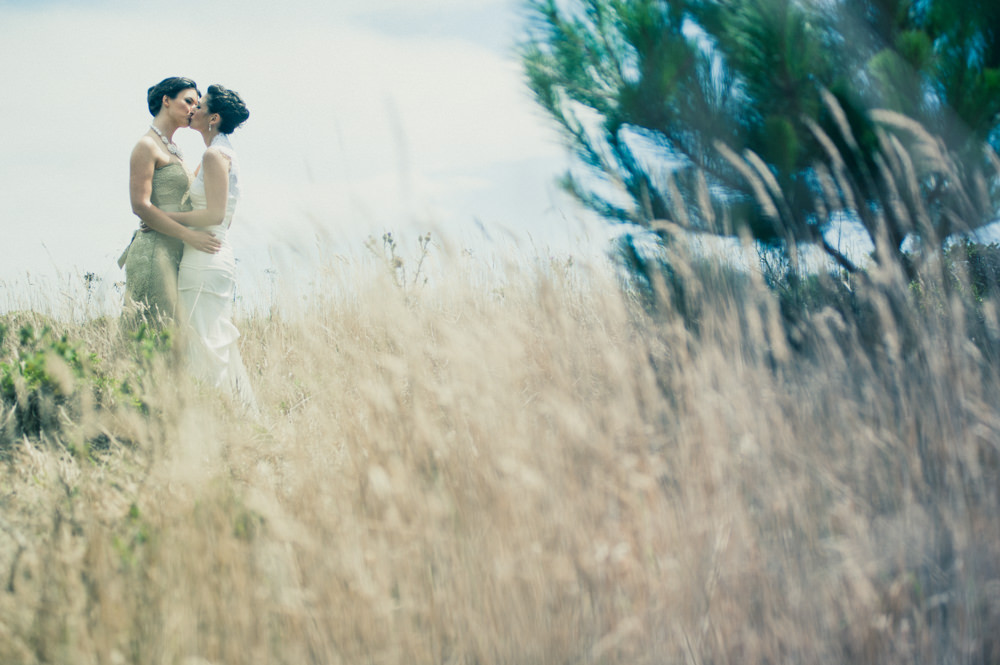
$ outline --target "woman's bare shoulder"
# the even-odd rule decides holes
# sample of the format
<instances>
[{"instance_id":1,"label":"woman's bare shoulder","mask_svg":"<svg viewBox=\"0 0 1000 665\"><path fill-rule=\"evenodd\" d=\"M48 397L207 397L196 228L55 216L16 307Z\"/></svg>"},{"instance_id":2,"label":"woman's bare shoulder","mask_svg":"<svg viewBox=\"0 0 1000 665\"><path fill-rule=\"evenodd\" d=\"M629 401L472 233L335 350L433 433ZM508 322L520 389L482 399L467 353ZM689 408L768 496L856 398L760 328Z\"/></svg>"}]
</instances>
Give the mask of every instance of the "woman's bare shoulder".
<instances>
[{"instance_id":1,"label":"woman's bare shoulder","mask_svg":"<svg viewBox=\"0 0 1000 665\"><path fill-rule=\"evenodd\" d=\"M203 161L208 160L213 160L215 161L224 160L227 164L231 159L230 155L216 146L211 146L205 149L203 156Z\"/></svg>"},{"instance_id":2,"label":"woman's bare shoulder","mask_svg":"<svg viewBox=\"0 0 1000 665\"><path fill-rule=\"evenodd\" d=\"M231 160L228 154L213 146L207 148L203 154L202 159L202 165L207 169L212 170L216 169L226 171L230 168Z\"/></svg>"},{"instance_id":3,"label":"woman's bare shoulder","mask_svg":"<svg viewBox=\"0 0 1000 665\"><path fill-rule=\"evenodd\" d=\"M155 159L161 151L153 138L148 135L141 136L133 147L132 154L133 158L138 157L151 157Z\"/></svg>"}]
</instances>

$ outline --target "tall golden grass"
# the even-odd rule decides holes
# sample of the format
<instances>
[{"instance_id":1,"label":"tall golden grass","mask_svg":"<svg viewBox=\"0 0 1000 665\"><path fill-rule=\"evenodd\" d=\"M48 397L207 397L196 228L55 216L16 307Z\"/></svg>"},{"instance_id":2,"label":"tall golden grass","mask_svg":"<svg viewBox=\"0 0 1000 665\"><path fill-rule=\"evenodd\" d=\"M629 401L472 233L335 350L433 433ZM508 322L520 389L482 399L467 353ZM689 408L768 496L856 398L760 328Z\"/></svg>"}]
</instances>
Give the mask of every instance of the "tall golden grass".
<instances>
[{"instance_id":1,"label":"tall golden grass","mask_svg":"<svg viewBox=\"0 0 1000 665\"><path fill-rule=\"evenodd\" d=\"M875 274L865 322L825 307L811 316L807 351L789 349L776 297L756 275L737 276L692 260L688 298L698 304L696 333L664 303L655 316L641 311L606 272L554 263L486 279L470 262L445 263L444 277L422 288L394 284L387 272L345 268L322 297L241 320L243 354L262 410L256 418L164 362L142 382L150 415L123 406L67 416L61 431L5 443L0 495L0 663L529 663L996 662L1000 657L1000 518L997 499L1000 432L997 365L969 336L957 298L929 308L889 299ZM110 321L62 326L117 369L125 343ZM107 444L93 449L65 444L97 432Z\"/></svg>"}]
</instances>

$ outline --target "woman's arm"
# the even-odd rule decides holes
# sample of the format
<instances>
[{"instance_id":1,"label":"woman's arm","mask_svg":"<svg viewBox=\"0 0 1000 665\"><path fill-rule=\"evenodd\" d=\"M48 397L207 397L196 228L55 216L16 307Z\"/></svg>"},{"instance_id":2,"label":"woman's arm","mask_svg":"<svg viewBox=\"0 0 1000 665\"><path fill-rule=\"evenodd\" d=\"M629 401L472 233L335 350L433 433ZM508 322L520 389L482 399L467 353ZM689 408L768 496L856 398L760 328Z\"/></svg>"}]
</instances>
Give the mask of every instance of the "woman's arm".
<instances>
[{"instance_id":1,"label":"woman's arm","mask_svg":"<svg viewBox=\"0 0 1000 665\"><path fill-rule=\"evenodd\" d=\"M225 217L228 195L230 160L216 148L209 148L204 152L201 166L207 201L207 208L181 212L170 212L166 213L171 219L187 226L198 227L211 226L221 224Z\"/></svg>"},{"instance_id":2,"label":"woman's arm","mask_svg":"<svg viewBox=\"0 0 1000 665\"><path fill-rule=\"evenodd\" d=\"M173 220L164 212L151 203L153 173L156 167L156 153L157 149L148 137L143 137L134 148L130 160L130 198L132 210L148 227L166 235L177 238L203 252L212 253L218 252L222 243L209 233L188 228Z\"/></svg>"}]
</instances>

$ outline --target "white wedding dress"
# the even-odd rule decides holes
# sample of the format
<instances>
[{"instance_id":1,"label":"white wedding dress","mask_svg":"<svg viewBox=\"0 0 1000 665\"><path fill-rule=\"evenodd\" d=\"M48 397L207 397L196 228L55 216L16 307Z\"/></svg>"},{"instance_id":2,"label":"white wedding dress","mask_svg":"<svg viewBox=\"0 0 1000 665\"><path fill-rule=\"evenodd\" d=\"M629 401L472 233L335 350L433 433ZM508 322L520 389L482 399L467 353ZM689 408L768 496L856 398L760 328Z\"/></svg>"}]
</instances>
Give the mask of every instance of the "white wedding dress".
<instances>
[{"instance_id":1,"label":"white wedding dress","mask_svg":"<svg viewBox=\"0 0 1000 665\"><path fill-rule=\"evenodd\" d=\"M221 241L221 250L215 254L209 254L185 245L178 273L178 304L182 320L186 326L186 341L189 363L192 371L198 378L211 385L228 390L246 406L256 409L254 396L239 351L238 342L240 334L232 321L232 316L235 288L235 257L227 236L240 195L238 162L227 135L220 134L213 139L211 146L223 153L230 161L228 197L224 219L221 224L204 228ZM194 209L207 208L203 169L200 169L190 188L190 199Z\"/></svg>"}]
</instances>

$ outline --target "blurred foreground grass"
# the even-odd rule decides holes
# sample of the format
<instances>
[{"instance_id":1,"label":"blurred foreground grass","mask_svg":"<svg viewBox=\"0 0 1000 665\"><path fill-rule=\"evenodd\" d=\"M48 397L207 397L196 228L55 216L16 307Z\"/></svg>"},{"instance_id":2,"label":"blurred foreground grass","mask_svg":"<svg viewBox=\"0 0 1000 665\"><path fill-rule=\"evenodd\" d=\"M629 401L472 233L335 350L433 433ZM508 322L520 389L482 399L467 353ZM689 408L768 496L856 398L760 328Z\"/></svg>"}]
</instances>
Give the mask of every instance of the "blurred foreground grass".
<instances>
[{"instance_id":1,"label":"blurred foreground grass","mask_svg":"<svg viewBox=\"0 0 1000 665\"><path fill-rule=\"evenodd\" d=\"M697 305L695 327L663 308L653 317L633 306L610 277L556 264L491 280L458 265L450 278L420 290L360 269L295 311L278 309L241 322L243 352L263 413L256 419L172 369L169 352L122 337L111 319L75 325L8 315L8 359L24 323L78 346L90 364L63 381L104 382L84 400L51 400L46 425L33 433L17 429L16 407L5 405L0 490L0 663L333 663L996 662L1000 657L1000 523L997 492L1000 440L995 339L973 339L961 300L942 294L937 307L891 300L873 286L862 317L818 305L790 339L778 299L760 280L692 261L686 298Z\"/></svg>"}]
</instances>

